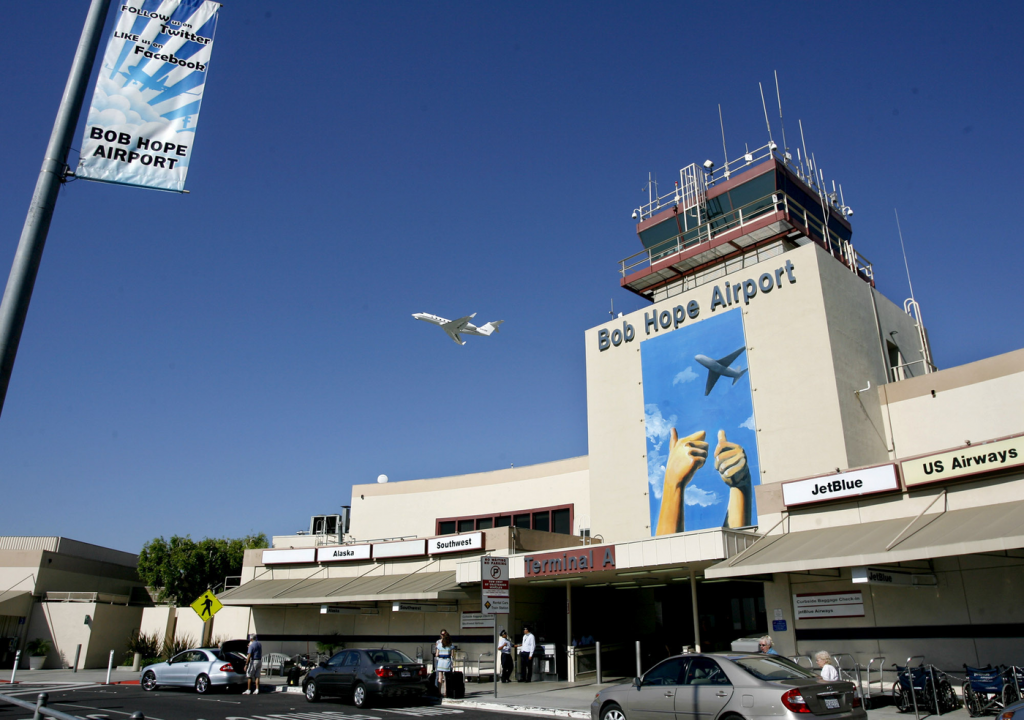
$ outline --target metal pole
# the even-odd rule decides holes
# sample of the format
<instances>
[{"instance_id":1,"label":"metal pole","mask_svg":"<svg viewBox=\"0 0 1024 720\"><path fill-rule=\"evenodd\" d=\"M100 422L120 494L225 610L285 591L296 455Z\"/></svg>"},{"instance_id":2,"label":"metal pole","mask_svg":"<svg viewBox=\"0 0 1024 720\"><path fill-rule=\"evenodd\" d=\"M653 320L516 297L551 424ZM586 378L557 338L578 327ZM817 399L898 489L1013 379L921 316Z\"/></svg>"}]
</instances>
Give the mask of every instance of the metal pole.
<instances>
[{"instance_id":1,"label":"metal pole","mask_svg":"<svg viewBox=\"0 0 1024 720\"><path fill-rule=\"evenodd\" d=\"M14 684L17 670L20 663L21 650L17 650L16 653L10 681L11 684Z\"/></svg>"},{"instance_id":2,"label":"metal pole","mask_svg":"<svg viewBox=\"0 0 1024 720\"><path fill-rule=\"evenodd\" d=\"M30 301L60 186L63 180L69 152L94 62L110 0L92 0L34 191L8 281L0 307L0 414L3 407Z\"/></svg>"},{"instance_id":3,"label":"metal pole","mask_svg":"<svg viewBox=\"0 0 1024 720\"><path fill-rule=\"evenodd\" d=\"M639 677L642 675L641 660L641 643L638 639L636 642L636 676Z\"/></svg>"},{"instance_id":4,"label":"metal pole","mask_svg":"<svg viewBox=\"0 0 1024 720\"><path fill-rule=\"evenodd\" d=\"M111 674L114 655L115 650L110 650L108 661L108 665L106 679L106 683L104 684L110 685L110 680Z\"/></svg>"},{"instance_id":5,"label":"metal pole","mask_svg":"<svg viewBox=\"0 0 1024 720\"><path fill-rule=\"evenodd\" d=\"M494 619L493 642L492 649L494 653L493 691L495 699L497 699L498 683L498 672L499 662L501 659L501 654L497 648L498 636L498 631L497 614L491 617Z\"/></svg>"},{"instance_id":6,"label":"metal pole","mask_svg":"<svg viewBox=\"0 0 1024 720\"><path fill-rule=\"evenodd\" d=\"M694 646L695 652L700 653L701 649L699 617L697 598L697 590L696 586L697 580L695 571L691 570L690 575L690 580L692 608L694 635Z\"/></svg>"},{"instance_id":7,"label":"metal pole","mask_svg":"<svg viewBox=\"0 0 1024 720\"><path fill-rule=\"evenodd\" d=\"M82 645L78 644L76 648L75 658L73 668L73 672L77 673L78 666L79 662Z\"/></svg>"},{"instance_id":8,"label":"metal pole","mask_svg":"<svg viewBox=\"0 0 1024 720\"><path fill-rule=\"evenodd\" d=\"M48 698L48 694L44 692L39 694L37 698L37 703L34 711L33 720L43 720L43 715L40 709L46 707Z\"/></svg>"},{"instance_id":9,"label":"metal pole","mask_svg":"<svg viewBox=\"0 0 1024 720\"><path fill-rule=\"evenodd\" d=\"M601 656L601 645L600 641L596 641L595 644L596 668L596 684L602 684L603 682Z\"/></svg>"}]
</instances>

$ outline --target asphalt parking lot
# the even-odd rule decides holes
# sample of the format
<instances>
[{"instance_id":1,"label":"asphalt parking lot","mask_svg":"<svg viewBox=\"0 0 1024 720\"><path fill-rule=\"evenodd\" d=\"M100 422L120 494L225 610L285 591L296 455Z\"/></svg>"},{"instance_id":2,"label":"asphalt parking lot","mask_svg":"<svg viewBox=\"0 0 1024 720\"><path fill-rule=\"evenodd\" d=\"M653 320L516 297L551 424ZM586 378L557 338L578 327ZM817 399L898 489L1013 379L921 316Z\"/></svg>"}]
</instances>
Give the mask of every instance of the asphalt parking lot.
<instances>
[{"instance_id":1,"label":"asphalt parking lot","mask_svg":"<svg viewBox=\"0 0 1024 720\"><path fill-rule=\"evenodd\" d=\"M57 710L92 720L104 717L114 720L126 720L134 711L141 711L147 720L404 720L450 716L455 720L481 720L486 717L494 718L495 713L487 710L442 707L437 700L393 701L372 706L366 712L333 698L310 704L302 695L291 693L265 693L255 696L244 696L236 692L220 692L199 696L189 689L161 689L147 693L138 686L91 686L62 688L51 685L44 688L18 686L18 699L32 701L41 689L49 694L48 705ZM32 712L0 701L0 720L31 720Z\"/></svg>"}]
</instances>

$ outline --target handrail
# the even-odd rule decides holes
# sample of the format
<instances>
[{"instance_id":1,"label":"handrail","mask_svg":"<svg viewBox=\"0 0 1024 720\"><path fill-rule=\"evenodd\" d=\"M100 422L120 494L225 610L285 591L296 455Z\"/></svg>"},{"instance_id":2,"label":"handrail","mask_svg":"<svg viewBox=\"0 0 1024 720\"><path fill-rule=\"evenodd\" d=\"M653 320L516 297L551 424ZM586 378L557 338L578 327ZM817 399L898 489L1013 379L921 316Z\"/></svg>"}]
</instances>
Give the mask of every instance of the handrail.
<instances>
[{"instance_id":1,"label":"handrail","mask_svg":"<svg viewBox=\"0 0 1024 720\"><path fill-rule=\"evenodd\" d=\"M873 283L873 268L870 261L853 248L852 243L838 236L827 224L827 220L820 219L812 212L808 212L803 206L782 190L776 190L771 193L666 239L653 246L633 254L620 261L620 274L624 278L632 269L646 265L650 266L659 260L697 247L742 227L754 219L772 212L783 212L786 216L800 218L812 241L817 242L858 275L862 275Z\"/></svg>"},{"instance_id":2,"label":"handrail","mask_svg":"<svg viewBox=\"0 0 1024 720\"><path fill-rule=\"evenodd\" d=\"M13 704L27 710L34 710L34 720L39 720L43 717L53 718L56 720L81 720L76 716L49 708L47 704L49 697L48 693L43 692L38 695L35 703L25 701L0 693L0 700ZM140 711L136 711L130 715L130 720L145 720L144 714ZM100 717L103 715L92 715L91 717Z\"/></svg>"}]
</instances>

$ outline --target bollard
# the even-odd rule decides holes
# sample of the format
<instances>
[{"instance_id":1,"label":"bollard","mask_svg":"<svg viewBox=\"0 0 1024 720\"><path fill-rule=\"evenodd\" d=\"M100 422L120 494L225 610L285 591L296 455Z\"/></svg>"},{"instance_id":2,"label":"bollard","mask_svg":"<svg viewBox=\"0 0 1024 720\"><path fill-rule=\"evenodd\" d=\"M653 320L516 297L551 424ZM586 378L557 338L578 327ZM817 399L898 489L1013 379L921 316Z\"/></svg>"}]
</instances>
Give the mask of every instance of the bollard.
<instances>
[{"instance_id":1,"label":"bollard","mask_svg":"<svg viewBox=\"0 0 1024 720\"><path fill-rule=\"evenodd\" d=\"M21 650L17 650L16 653L10 681L11 684L14 684L17 670L20 663Z\"/></svg>"},{"instance_id":2,"label":"bollard","mask_svg":"<svg viewBox=\"0 0 1024 720\"><path fill-rule=\"evenodd\" d=\"M130 715L130 720L145 720L144 714L140 711L136 711Z\"/></svg>"},{"instance_id":3,"label":"bollard","mask_svg":"<svg viewBox=\"0 0 1024 720\"><path fill-rule=\"evenodd\" d=\"M82 645L78 643L76 650L74 663L73 668L73 673L77 673L78 666L79 662Z\"/></svg>"},{"instance_id":4,"label":"bollard","mask_svg":"<svg viewBox=\"0 0 1024 720\"><path fill-rule=\"evenodd\" d=\"M601 657L601 644L598 640L595 644L596 670L596 684L603 684Z\"/></svg>"},{"instance_id":5,"label":"bollard","mask_svg":"<svg viewBox=\"0 0 1024 720\"><path fill-rule=\"evenodd\" d=\"M32 720L43 720L43 716L40 709L46 707L48 698L48 694L44 692L39 694L37 698L37 702Z\"/></svg>"},{"instance_id":6,"label":"bollard","mask_svg":"<svg viewBox=\"0 0 1024 720\"><path fill-rule=\"evenodd\" d=\"M639 640L636 643L636 676L639 677L642 675L641 657L641 644Z\"/></svg>"},{"instance_id":7,"label":"bollard","mask_svg":"<svg viewBox=\"0 0 1024 720\"><path fill-rule=\"evenodd\" d=\"M106 681L106 685L110 685L110 680L114 655L115 650L111 649L109 655L107 672Z\"/></svg>"},{"instance_id":8,"label":"bollard","mask_svg":"<svg viewBox=\"0 0 1024 720\"><path fill-rule=\"evenodd\" d=\"M138 672L141 668L141 653L137 652L134 655L132 670L134 672Z\"/></svg>"}]
</instances>

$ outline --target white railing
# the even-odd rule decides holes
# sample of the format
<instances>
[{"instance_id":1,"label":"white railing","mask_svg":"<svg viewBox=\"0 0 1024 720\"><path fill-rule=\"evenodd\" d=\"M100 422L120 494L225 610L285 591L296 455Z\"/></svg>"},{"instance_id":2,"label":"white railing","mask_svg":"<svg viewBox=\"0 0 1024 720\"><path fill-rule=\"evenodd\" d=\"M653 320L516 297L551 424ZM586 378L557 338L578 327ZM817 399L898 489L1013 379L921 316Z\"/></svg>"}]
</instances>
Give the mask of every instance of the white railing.
<instances>
[{"instance_id":1,"label":"white railing","mask_svg":"<svg viewBox=\"0 0 1024 720\"><path fill-rule=\"evenodd\" d=\"M620 261L620 274L624 277L635 268L649 266L670 256L705 245L724 235L738 230L769 213L783 212L787 219L799 222L807 231L810 238L816 241L851 270L873 284L874 280L872 264L854 248L851 242L840 237L816 215L810 212L781 190L777 190L772 193L676 235Z\"/></svg>"}]
</instances>

